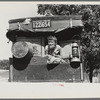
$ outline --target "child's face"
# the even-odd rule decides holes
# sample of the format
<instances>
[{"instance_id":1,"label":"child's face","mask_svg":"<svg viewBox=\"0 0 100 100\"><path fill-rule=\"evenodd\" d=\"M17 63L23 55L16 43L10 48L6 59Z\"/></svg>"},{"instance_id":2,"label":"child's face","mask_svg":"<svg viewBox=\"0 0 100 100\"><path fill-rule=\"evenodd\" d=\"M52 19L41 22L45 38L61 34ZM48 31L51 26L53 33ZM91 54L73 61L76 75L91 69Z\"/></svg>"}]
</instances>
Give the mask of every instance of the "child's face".
<instances>
[{"instance_id":1,"label":"child's face","mask_svg":"<svg viewBox=\"0 0 100 100\"><path fill-rule=\"evenodd\" d=\"M55 47L56 44L54 40L49 40L48 43L49 48L51 48L51 49Z\"/></svg>"}]
</instances>

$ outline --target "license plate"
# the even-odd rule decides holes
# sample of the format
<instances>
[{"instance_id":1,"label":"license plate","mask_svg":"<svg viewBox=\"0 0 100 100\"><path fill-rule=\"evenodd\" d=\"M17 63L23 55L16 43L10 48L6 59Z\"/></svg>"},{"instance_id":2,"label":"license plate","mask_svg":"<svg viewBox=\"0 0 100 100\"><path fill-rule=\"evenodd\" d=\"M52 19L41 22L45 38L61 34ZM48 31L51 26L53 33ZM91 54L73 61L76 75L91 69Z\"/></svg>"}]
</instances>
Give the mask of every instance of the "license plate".
<instances>
[{"instance_id":1,"label":"license plate","mask_svg":"<svg viewBox=\"0 0 100 100\"><path fill-rule=\"evenodd\" d=\"M36 21L33 21L33 28L44 28L52 26L50 24L50 20L40 20Z\"/></svg>"}]
</instances>

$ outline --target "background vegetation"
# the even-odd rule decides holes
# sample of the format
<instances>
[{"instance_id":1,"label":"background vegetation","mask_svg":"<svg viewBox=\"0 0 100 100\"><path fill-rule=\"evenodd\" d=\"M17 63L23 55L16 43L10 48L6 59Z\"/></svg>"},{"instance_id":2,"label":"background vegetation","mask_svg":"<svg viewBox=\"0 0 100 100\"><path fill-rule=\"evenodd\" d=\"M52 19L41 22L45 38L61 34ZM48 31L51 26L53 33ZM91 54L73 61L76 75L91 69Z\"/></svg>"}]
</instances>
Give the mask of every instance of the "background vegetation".
<instances>
[{"instance_id":1,"label":"background vegetation","mask_svg":"<svg viewBox=\"0 0 100 100\"><path fill-rule=\"evenodd\" d=\"M9 60L0 60L0 69L8 70L9 68Z\"/></svg>"}]
</instances>

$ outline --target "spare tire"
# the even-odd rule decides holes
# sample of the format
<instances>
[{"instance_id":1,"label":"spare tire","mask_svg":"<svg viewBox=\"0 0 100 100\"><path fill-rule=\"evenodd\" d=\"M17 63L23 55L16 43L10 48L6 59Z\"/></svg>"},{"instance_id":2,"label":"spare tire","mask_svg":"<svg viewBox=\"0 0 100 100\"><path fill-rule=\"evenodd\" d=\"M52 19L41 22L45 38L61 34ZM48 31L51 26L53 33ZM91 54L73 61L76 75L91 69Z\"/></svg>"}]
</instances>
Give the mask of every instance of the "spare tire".
<instances>
[{"instance_id":1,"label":"spare tire","mask_svg":"<svg viewBox=\"0 0 100 100\"><path fill-rule=\"evenodd\" d=\"M32 43L28 42L27 42L21 41L23 42L17 42L13 44L11 50L13 54L14 57L17 58L24 58L26 56L33 56L33 48Z\"/></svg>"}]
</instances>

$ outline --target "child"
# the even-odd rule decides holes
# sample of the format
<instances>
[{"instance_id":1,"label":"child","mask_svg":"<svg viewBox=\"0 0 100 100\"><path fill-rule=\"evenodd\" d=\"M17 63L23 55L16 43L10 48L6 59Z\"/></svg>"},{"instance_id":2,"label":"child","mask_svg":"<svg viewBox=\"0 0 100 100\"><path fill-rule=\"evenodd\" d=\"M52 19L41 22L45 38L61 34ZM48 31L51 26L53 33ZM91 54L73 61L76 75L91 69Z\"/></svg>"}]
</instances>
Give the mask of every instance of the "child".
<instances>
[{"instance_id":1,"label":"child","mask_svg":"<svg viewBox=\"0 0 100 100\"><path fill-rule=\"evenodd\" d=\"M52 63L58 63L65 62L62 58L61 60L60 51L61 53L61 48L57 43L57 38L54 36L49 36L48 39L48 45L46 45L45 50L46 57L47 55L48 57L47 63L51 64Z\"/></svg>"}]
</instances>

